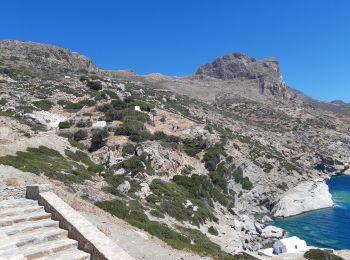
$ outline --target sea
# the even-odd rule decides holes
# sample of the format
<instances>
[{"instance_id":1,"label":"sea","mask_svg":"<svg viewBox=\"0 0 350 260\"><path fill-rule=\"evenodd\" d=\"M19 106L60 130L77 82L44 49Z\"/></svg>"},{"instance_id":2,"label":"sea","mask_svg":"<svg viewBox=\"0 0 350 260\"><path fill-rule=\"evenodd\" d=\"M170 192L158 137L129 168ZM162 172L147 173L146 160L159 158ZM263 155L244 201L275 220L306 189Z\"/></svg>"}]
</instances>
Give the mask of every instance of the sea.
<instances>
[{"instance_id":1,"label":"sea","mask_svg":"<svg viewBox=\"0 0 350 260\"><path fill-rule=\"evenodd\" d=\"M282 228L287 231L287 236L297 236L306 241L308 245L325 248L340 249L350 249L350 176L337 176L331 178L328 182L329 189L332 195L335 204L333 208L323 209L283 219L276 219L274 225Z\"/></svg>"}]
</instances>

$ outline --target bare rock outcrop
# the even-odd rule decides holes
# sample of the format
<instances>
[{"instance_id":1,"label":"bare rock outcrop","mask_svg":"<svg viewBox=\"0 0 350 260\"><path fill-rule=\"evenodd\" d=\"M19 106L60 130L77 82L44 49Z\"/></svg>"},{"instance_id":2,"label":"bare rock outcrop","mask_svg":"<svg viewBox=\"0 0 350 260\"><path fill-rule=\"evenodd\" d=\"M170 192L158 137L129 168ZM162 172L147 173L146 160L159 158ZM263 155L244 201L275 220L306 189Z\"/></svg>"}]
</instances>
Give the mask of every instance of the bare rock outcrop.
<instances>
[{"instance_id":1,"label":"bare rock outcrop","mask_svg":"<svg viewBox=\"0 0 350 260\"><path fill-rule=\"evenodd\" d=\"M26 67L32 70L45 71L68 72L87 71L85 72L93 71L97 69L91 60L84 56L77 53L72 52L68 49L50 45L38 43L16 41L10 40L0 41L1 57L13 65Z\"/></svg>"},{"instance_id":2,"label":"bare rock outcrop","mask_svg":"<svg viewBox=\"0 0 350 260\"><path fill-rule=\"evenodd\" d=\"M306 181L301 183L295 187L289 190L281 196L274 208L272 212L275 217L287 217L300 214L306 212L310 211L329 207L333 207L333 201L327 185L322 179L318 179L313 181Z\"/></svg>"},{"instance_id":3,"label":"bare rock outcrop","mask_svg":"<svg viewBox=\"0 0 350 260\"><path fill-rule=\"evenodd\" d=\"M249 80L256 80L259 86L261 92L275 96L284 96L286 91L286 86L280 73L278 61L274 59L257 60L248 56L238 53L235 53L223 56L218 58L211 63L201 66L195 74L195 76L204 77L210 77L225 80L230 80L239 78Z\"/></svg>"}]
</instances>

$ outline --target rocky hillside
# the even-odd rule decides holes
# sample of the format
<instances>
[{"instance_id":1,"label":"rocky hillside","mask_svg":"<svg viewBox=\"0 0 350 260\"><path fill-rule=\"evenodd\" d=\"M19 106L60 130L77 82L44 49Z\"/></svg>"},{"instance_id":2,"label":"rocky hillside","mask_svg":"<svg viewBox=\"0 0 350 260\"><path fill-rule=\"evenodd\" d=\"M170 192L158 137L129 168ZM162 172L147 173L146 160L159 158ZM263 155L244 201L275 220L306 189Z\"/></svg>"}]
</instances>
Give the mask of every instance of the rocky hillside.
<instances>
[{"instance_id":1,"label":"rocky hillside","mask_svg":"<svg viewBox=\"0 0 350 260\"><path fill-rule=\"evenodd\" d=\"M332 175L349 173L350 151L350 107L340 102L326 103L316 101L288 87L282 78L277 61L269 59L260 61L241 54L227 55L199 68L195 74L182 78L155 74L140 76L128 71L106 71L96 68L87 58L58 47L13 41L1 41L0 46L0 163L47 178L48 181L64 183L69 191L158 238L175 248L189 250L198 254L221 259L236 259L240 251L255 251L270 244L275 239L283 235L283 231L269 225L275 216L286 216L331 205L328 189L324 181ZM298 203L290 203L297 197Z\"/></svg>"}]
</instances>

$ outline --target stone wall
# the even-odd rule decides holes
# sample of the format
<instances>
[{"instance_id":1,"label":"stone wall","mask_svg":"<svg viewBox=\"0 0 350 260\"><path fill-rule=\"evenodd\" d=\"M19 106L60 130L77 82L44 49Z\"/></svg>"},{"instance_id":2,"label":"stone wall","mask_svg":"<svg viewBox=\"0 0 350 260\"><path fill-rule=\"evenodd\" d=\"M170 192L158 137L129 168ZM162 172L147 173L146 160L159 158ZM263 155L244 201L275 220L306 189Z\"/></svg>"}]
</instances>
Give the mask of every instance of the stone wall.
<instances>
[{"instance_id":1,"label":"stone wall","mask_svg":"<svg viewBox=\"0 0 350 260\"><path fill-rule=\"evenodd\" d=\"M91 254L91 259L112 260L134 260L127 253L87 220L81 215L67 204L55 194L50 191L50 186L46 185L39 185L37 186L29 186L27 189L27 198L32 199L37 199L40 205L44 206L45 210L51 214L53 219L59 221L60 227L68 231L68 237L79 242L79 249Z\"/></svg>"}]
</instances>

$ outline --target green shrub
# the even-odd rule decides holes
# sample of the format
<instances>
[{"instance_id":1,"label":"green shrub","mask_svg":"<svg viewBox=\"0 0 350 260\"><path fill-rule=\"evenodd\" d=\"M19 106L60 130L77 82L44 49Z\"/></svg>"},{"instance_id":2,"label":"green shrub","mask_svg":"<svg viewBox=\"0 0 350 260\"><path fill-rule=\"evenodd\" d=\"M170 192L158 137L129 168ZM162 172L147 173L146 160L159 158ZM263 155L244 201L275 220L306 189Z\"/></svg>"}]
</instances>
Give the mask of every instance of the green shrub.
<instances>
[{"instance_id":1,"label":"green shrub","mask_svg":"<svg viewBox=\"0 0 350 260\"><path fill-rule=\"evenodd\" d=\"M115 134L118 135L123 135L128 136L138 134L143 131L146 131L146 128L145 128L143 123L138 121L128 121L123 124L115 130Z\"/></svg>"},{"instance_id":2,"label":"green shrub","mask_svg":"<svg viewBox=\"0 0 350 260\"><path fill-rule=\"evenodd\" d=\"M38 175L43 174L51 178L59 180L66 182L76 182L80 183L87 179L91 179L93 174L84 168L78 169L74 169L75 167L73 163L69 161L59 153L59 152L44 146L40 146L37 148L28 148L25 152L21 151L16 153L16 156L8 155L9 156L0 157L0 164L9 165L19 169L23 171L31 172Z\"/></svg>"},{"instance_id":3,"label":"green shrub","mask_svg":"<svg viewBox=\"0 0 350 260\"><path fill-rule=\"evenodd\" d=\"M88 87L93 90L101 90L102 88L102 82L98 81L94 81L88 80L87 83L87 87Z\"/></svg>"},{"instance_id":4,"label":"green shrub","mask_svg":"<svg viewBox=\"0 0 350 260\"><path fill-rule=\"evenodd\" d=\"M219 233L218 232L213 226L210 226L208 229L208 233L212 234L213 235L218 236Z\"/></svg>"},{"instance_id":5,"label":"green shrub","mask_svg":"<svg viewBox=\"0 0 350 260\"><path fill-rule=\"evenodd\" d=\"M67 121L63 121L65 122L60 122L58 126L59 126L59 129L63 129L70 128L70 123Z\"/></svg>"},{"instance_id":6,"label":"green shrub","mask_svg":"<svg viewBox=\"0 0 350 260\"><path fill-rule=\"evenodd\" d=\"M202 150L206 148L206 145L204 141L199 137L197 138L190 139L186 139L183 141L184 145L184 150L186 154L193 157L197 154Z\"/></svg>"},{"instance_id":7,"label":"green shrub","mask_svg":"<svg viewBox=\"0 0 350 260\"><path fill-rule=\"evenodd\" d=\"M190 165L185 165L185 167L181 170L181 174L186 175L190 175L192 171L194 168Z\"/></svg>"},{"instance_id":8,"label":"green shrub","mask_svg":"<svg viewBox=\"0 0 350 260\"><path fill-rule=\"evenodd\" d=\"M304 256L305 258L311 260L345 260L343 258L333 254L330 252L326 250L316 249L312 249L308 251L304 254Z\"/></svg>"},{"instance_id":9,"label":"green shrub","mask_svg":"<svg viewBox=\"0 0 350 260\"><path fill-rule=\"evenodd\" d=\"M87 131L83 130L79 130L73 134L73 139L76 141L84 140L87 139L88 135Z\"/></svg>"},{"instance_id":10,"label":"green shrub","mask_svg":"<svg viewBox=\"0 0 350 260\"><path fill-rule=\"evenodd\" d=\"M144 111L150 112L152 108L153 110L154 106L154 105L144 101L140 100L135 100L132 105L135 106L140 106L140 108L143 112Z\"/></svg>"},{"instance_id":11,"label":"green shrub","mask_svg":"<svg viewBox=\"0 0 350 260\"><path fill-rule=\"evenodd\" d=\"M134 145L130 144L132 143L128 143L124 145L122 149L122 153L124 156L127 155L133 154L135 153L135 149Z\"/></svg>"},{"instance_id":12,"label":"green shrub","mask_svg":"<svg viewBox=\"0 0 350 260\"><path fill-rule=\"evenodd\" d=\"M89 121L83 121L81 120L76 123L76 127L81 128L90 127L92 126L92 122L88 120Z\"/></svg>"},{"instance_id":13,"label":"green shrub","mask_svg":"<svg viewBox=\"0 0 350 260\"><path fill-rule=\"evenodd\" d=\"M35 109L34 107L30 105L31 106L22 105L21 106L17 106L16 109L16 111L20 111L22 112L23 110L23 113L32 113Z\"/></svg>"},{"instance_id":14,"label":"green shrub","mask_svg":"<svg viewBox=\"0 0 350 260\"><path fill-rule=\"evenodd\" d=\"M0 100L0 104L1 106L5 106L7 104L7 100L5 98L1 98Z\"/></svg>"},{"instance_id":15,"label":"green shrub","mask_svg":"<svg viewBox=\"0 0 350 260\"><path fill-rule=\"evenodd\" d=\"M96 101L90 99L86 99L75 103L69 101L68 100L64 106L64 109L69 110L79 110L83 108L84 106L91 107L95 105L96 103Z\"/></svg>"},{"instance_id":16,"label":"green shrub","mask_svg":"<svg viewBox=\"0 0 350 260\"><path fill-rule=\"evenodd\" d=\"M131 120L124 123L119 127L115 129L115 135L122 135L129 136L129 139L134 142L139 142L147 140L151 140L153 137L151 133L146 130L148 129L145 128L143 123L138 121Z\"/></svg>"},{"instance_id":17,"label":"green shrub","mask_svg":"<svg viewBox=\"0 0 350 260\"><path fill-rule=\"evenodd\" d=\"M35 101L34 100L33 105L36 107L41 110L48 111L52 108L53 104L51 101L47 100L41 100L39 101Z\"/></svg>"},{"instance_id":18,"label":"green shrub","mask_svg":"<svg viewBox=\"0 0 350 260\"><path fill-rule=\"evenodd\" d=\"M249 190L253 188L253 184L251 182L248 177L243 177L243 170L239 167L234 171L233 176L236 183L240 183L241 184L243 189Z\"/></svg>"},{"instance_id":19,"label":"green shrub","mask_svg":"<svg viewBox=\"0 0 350 260\"><path fill-rule=\"evenodd\" d=\"M59 100L58 99L57 104L63 107L69 102L66 100Z\"/></svg>"},{"instance_id":20,"label":"green shrub","mask_svg":"<svg viewBox=\"0 0 350 260\"><path fill-rule=\"evenodd\" d=\"M130 173L135 174L145 170L144 164L142 158L138 156L132 156L132 157L122 162L118 165L118 168L123 168L128 172L132 172Z\"/></svg>"},{"instance_id":21,"label":"green shrub","mask_svg":"<svg viewBox=\"0 0 350 260\"><path fill-rule=\"evenodd\" d=\"M169 136L164 133L165 132L160 131L156 131L154 134L154 140L166 140L168 137Z\"/></svg>"},{"instance_id":22,"label":"green shrub","mask_svg":"<svg viewBox=\"0 0 350 260\"><path fill-rule=\"evenodd\" d=\"M123 110L127 108L127 103L123 101L118 98L119 99L112 100L111 104L110 104L112 108L116 109L117 110Z\"/></svg>"},{"instance_id":23,"label":"green shrub","mask_svg":"<svg viewBox=\"0 0 350 260\"><path fill-rule=\"evenodd\" d=\"M160 207L170 216L181 222L183 221L190 220L191 220L192 212L192 211L190 208L189 210L185 209L182 203L178 201L174 200L165 200L161 202Z\"/></svg>"},{"instance_id":24,"label":"green shrub","mask_svg":"<svg viewBox=\"0 0 350 260\"><path fill-rule=\"evenodd\" d=\"M102 94L107 95L111 98L114 99L119 99L118 95L114 91L108 90L104 90L103 89Z\"/></svg>"},{"instance_id":25,"label":"green shrub","mask_svg":"<svg viewBox=\"0 0 350 260\"><path fill-rule=\"evenodd\" d=\"M172 143L177 143L181 142L181 138L177 137L178 136L168 135L161 131L156 131L153 135L152 139L155 140L156 140Z\"/></svg>"},{"instance_id":26,"label":"green shrub","mask_svg":"<svg viewBox=\"0 0 350 260\"><path fill-rule=\"evenodd\" d=\"M65 151L66 156L70 159L76 162L80 162L85 164L88 168L86 169L90 172L95 173L99 173L105 170L104 166L100 165L94 163L87 154L79 150L75 152L75 153L67 149Z\"/></svg>"},{"instance_id":27,"label":"green shrub","mask_svg":"<svg viewBox=\"0 0 350 260\"><path fill-rule=\"evenodd\" d=\"M105 177L105 180L108 184L109 185L106 190L108 192L115 195L120 195L118 191L117 192L117 187L121 184L126 180L128 180L126 176L122 175L109 175Z\"/></svg>"},{"instance_id":28,"label":"green shrub","mask_svg":"<svg viewBox=\"0 0 350 260\"><path fill-rule=\"evenodd\" d=\"M159 218L165 218L164 214L158 210L151 210L150 213L152 216Z\"/></svg>"},{"instance_id":29,"label":"green shrub","mask_svg":"<svg viewBox=\"0 0 350 260\"><path fill-rule=\"evenodd\" d=\"M153 180L150 186L153 196L147 199L150 202L154 203L160 201L160 208L169 215L180 221L188 221L194 225L198 226L206 221L207 219L214 220L215 218L212 212L213 203L212 201L214 188L209 179L205 176L201 176L193 174L191 177L177 175L173 177L173 182L165 182L158 179ZM189 199L194 205L198 206L198 210L194 212L191 207L186 208L182 205ZM220 191L216 191L221 194Z\"/></svg>"},{"instance_id":30,"label":"green shrub","mask_svg":"<svg viewBox=\"0 0 350 260\"><path fill-rule=\"evenodd\" d=\"M210 171L214 171L215 170L217 165L220 161L220 153L221 155L224 151L224 144L222 143L218 143L209 148L205 154L203 159L205 163L205 167Z\"/></svg>"},{"instance_id":31,"label":"green shrub","mask_svg":"<svg viewBox=\"0 0 350 260\"><path fill-rule=\"evenodd\" d=\"M105 142L105 139L108 135L108 130L106 129L97 129L93 131L91 142L91 147L90 145L89 151L92 152L97 150L104 146Z\"/></svg>"},{"instance_id":32,"label":"green shrub","mask_svg":"<svg viewBox=\"0 0 350 260\"><path fill-rule=\"evenodd\" d=\"M107 122L111 122L115 120L122 120L124 116L123 112L117 110L113 108L114 109L110 109L105 112L105 119Z\"/></svg>"},{"instance_id":33,"label":"green shrub","mask_svg":"<svg viewBox=\"0 0 350 260\"><path fill-rule=\"evenodd\" d=\"M251 190L253 188L253 184L252 183L249 179L248 177L244 177L242 181L242 188L246 190Z\"/></svg>"},{"instance_id":34,"label":"green shrub","mask_svg":"<svg viewBox=\"0 0 350 260\"><path fill-rule=\"evenodd\" d=\"M81 150L85 150L87 148L82 144L81 144L73 139L68 139L69 142L72 146L77 148Z\"/></svg>"},{"instance_id":35,"label":"green shrub","mask_svg":"<svg viewBox=\"0 0 350 260\"><path fill-rule=\"evenodd\" d=\"M0 116L8 117L12 117L13 116L13 112L6 110L8 111L0 111Z\"/></svg>"},{"instance_id":36,"label":"green shrub","mask_svg":"<svg viewBox=\"0 0 350 260\"><path fill-rule=\"evenodd\" d=\"M69 101L65 104L64 109L71 110L78 110L82 109L84 105L81 103L74 103Z\"/></svg>"},{"instance_id":37,"label":"green shrub","mask_svg":"<svg viewBox=\"0 0 350 260\"><path fill-rule=\"evenodd\" d=\"M154 204L161 201L161 199L157 196L153 194L150 194L150 195L146 197L146 201L152 204Z\"/></svg>"}]
</instances>

